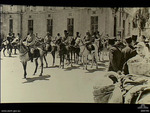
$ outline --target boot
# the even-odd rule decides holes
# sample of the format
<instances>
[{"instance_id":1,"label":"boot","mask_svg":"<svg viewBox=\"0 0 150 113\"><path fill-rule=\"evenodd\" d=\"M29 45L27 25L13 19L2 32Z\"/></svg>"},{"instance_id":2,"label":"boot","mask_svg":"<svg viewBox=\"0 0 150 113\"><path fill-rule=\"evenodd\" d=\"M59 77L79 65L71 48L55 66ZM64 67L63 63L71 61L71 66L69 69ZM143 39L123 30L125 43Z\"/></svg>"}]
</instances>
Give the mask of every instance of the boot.
<instances>
[{"instance_id":1,"label":"boot","mask_svg":"<svg viewBox=\"0 0 150 113\"><path fill-rule=\"evenodd\" d=\"M33 54L31 52L29 46L28 48L29 52L28 50L29 57L32 63L33 61Z\"/></svg>"}]
</instances>

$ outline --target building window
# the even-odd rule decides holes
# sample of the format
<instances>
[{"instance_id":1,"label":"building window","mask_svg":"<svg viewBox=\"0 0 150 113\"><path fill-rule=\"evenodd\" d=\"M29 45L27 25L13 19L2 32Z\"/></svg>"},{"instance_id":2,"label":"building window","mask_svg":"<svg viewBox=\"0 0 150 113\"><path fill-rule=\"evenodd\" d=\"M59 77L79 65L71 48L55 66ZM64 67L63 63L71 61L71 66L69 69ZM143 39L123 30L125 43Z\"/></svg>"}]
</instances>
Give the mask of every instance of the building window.
<instances>
[{"instance_id":1,"label":"building window","mask_svg":"<svg viewBox=\"0 0 150 113\"><path fill-rule=\"evenodd\" d=\"M28 33L33 32L33 20L28 20Z\"/></svg>"},{"instance_id":2,"label":"building window","mask_svg":"<svg viewBox=\"0 0 150 113\"><path fill-rule=\"evenodd\" d=\"M117 27L117 19L115 15L114 20L114 37L116 37Z\"/></svg>"},{"instance_id":3,"label":"building window","mask_svg":"<svg viewBox=\"0 0 150 113\"><path fill-rule=\"evenodd\" d=\"M51 33L50 34L50 36L54 35L52 34L53 30L53 20L51 19L47 19L47 32Z\"/></svg>"},{"instance_id":4,"label":"building window","mask_svg":"<svg viewBox=\"0 0 150 113\"><path fill-rule=\"evenodd\" d=\"M48 17L51 17L51 14L48 14Z\"/></svg>"},{"instance_id":5,"label":"building window","mask_svg":"<svg viewBox=\"0 0 150 113\"><path fill-rule=\"evenodd\" d=\"M13 19L10 19L9 22L9 32L12 33L13 33Z\"/></svg>"},{"instance_id":6,"label":"building window","mask_svg":"<svg viewBox=\"0 0 150 113\"><path fill-rule=\"evenodd\" d=\"M68 18L67 21L67 30L69 34L69 36L73 36L73 32L74 28L73 30L74 26L74 19L72 18Z\"/></svg>"},{"instance_id":7,"label":"building window","mask_svg":"<svg viewBox=\"0 0 150 113\"><path fill-rule=\"evenodd\" d=\"M91 16L91 32L92 34L97 31L98 31L98 16Z\"/></svg>"}]
</instances>

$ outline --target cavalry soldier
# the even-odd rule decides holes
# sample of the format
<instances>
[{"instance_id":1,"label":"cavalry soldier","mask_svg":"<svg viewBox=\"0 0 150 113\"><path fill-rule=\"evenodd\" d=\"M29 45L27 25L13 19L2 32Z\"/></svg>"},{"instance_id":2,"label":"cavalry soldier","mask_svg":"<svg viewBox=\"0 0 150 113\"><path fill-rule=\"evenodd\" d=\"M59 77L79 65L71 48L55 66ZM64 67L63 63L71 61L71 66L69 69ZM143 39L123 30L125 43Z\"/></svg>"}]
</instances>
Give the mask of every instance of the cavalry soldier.
<instances>
[{"instance_id":1,"label":"cavalry soldier","mask_svg":"<svg viewBox=\"0 0 150 113\"><path fill-rule=\"evenodd\" d=\"M79 48L79 44L81 39L79 35L79 32L76 32L76 36L74 40L75 40L75 47L78 48Z\"/></svg>"},{"instance_id":2,"label":"cavalry soldier","mask_svg":"<svg viewBox=\"0 0 150 113\"><path fill-rule=\"evenodd\" d=\"M57 36L55 38L55 45L57 41L62 39L62 36L61 38L60 33L57 33Z\"/></svg>"},{"instance_id":3,"label":"cavalry soldier","mask_svg":"<svg viewBox=\"0 0 150 113\"><path fill-rule=\"evenodd\" d=\"M33 61L33 56L35 48L35 43L36 39L35 34L34 36L32 29L28 35L27 34L26 42L26 46L27 46L29 50L28 53L29 51L29 56L31 60L32 63Z\"/></svg>"},{"instance_id":4,"label":"cavalry soldier","mask_svg":"<svg viewBox=\"0 0 150 113\"><path fill-rule=\"evenodd\" d=\"M93 49L94 51L94 46L92 44L92 38L89 32L86 32L86 36L84 38L84 42L86 46L87 49L91 52Z\"/></svg>"},{"instance_id":5,"label":"cavalry soldier","mask_svg":"<svg viewBox=\"0 0 150 113\"><path fill-rule=\"evenodd\" d=\"M69 43L69 34L67 30L64 30L64 37L62 37L62 43L64 43L66 45L70 44Z\"/></svg>"},{"instance_id":6,"label":"cavalry soldier","mask_svg":"<svg viewBox=\"0 0 150 113\"><path fill-rule=\"evenodd\" d=\"M44 38L44 43L46 44L46 48L45 48L47 52L49 48L52 40L49 32L48 32L46 36Z\"/></svg>"}]
</instances>

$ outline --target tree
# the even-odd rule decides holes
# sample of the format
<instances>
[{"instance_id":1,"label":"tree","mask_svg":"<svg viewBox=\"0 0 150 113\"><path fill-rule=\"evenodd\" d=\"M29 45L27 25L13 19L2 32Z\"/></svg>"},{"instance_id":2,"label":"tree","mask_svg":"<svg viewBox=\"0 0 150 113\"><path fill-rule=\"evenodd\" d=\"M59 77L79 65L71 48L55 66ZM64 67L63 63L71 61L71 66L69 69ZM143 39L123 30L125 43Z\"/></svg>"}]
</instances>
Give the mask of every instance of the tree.
<instances>
[{"instance_id":1,"label":"tree","mask_svg":"<svg viewBox=\"0 0 150 113\"><path fill-rule=\"evenodd\" d=\"M138 28L139 30L139 35L141 35L141 32L145 30L145 26L147 21L148 21L149 17L149 8L145 8L147 7L143 8L139 8L136 12L134 16L132 21L133 23L133 28Z\"/></svg>"}]
</instances>

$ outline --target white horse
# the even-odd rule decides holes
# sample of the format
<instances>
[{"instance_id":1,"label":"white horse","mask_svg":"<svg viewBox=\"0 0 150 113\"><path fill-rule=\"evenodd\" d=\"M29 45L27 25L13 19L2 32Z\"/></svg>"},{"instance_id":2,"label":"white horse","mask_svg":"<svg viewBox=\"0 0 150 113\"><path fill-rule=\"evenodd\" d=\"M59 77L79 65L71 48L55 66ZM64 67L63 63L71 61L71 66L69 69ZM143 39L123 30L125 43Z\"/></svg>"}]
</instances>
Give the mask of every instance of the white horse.
<instances>
[{"instance_id":1,"label":"white horse","mask_svg":"<svg viewBox=\"0 0 150 113\"><path fill-rule=\"evenodd\" d=\"M82 57L83 63L83 69L86 69L87 71L88 57L90 54L91 56L92 62L91 67L92 69L94 62L95 60L96 65L96 69L98 69L97 59L96 56L97 56L96 53L96 49L90 52L87 48L85 43L84 45L84 43L81 39L79 44L80 48L80 56Z\"/></svg>"},{"instance_id":2,"label":"white horse","mask_svg":"<svg viewBox=\"0 0 150 113\"><path fill-rule=\"evenodd\" d=\"M30 59L29 54L28 50L29 51L28 49L24 44L22 40L21 40L18 45L19 55L19 57L23 66L24 72L24 78L26 78L27 72L26 71L27 63ZM37 71L38 63L38 58L40 58L41 66L41 71L40 76L42 76L43 70L43 61L44 51L39 47L38 47L34 50L36 50L36 53L34 53L35 63L36 67L35 68L34 74L33 74L34 76Z\"/></svg>"}]
</instances>

